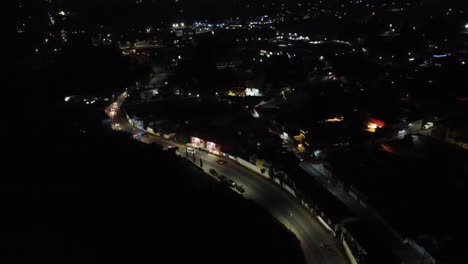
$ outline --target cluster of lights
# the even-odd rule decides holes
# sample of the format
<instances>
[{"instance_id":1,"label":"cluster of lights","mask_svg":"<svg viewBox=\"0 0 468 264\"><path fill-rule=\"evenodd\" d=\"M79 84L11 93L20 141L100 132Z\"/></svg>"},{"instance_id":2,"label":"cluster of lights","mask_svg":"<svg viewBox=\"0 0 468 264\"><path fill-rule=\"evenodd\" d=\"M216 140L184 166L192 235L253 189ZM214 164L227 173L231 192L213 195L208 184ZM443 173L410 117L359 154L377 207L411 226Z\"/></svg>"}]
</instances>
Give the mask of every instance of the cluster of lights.
<instances>
[{"instance_id":1,"label":"cluster of lights","mask_svg":"<svg viewBox=\"0 0 468 264\"><path fill-rule=\"evenodd\" d=\"M171 26L174 28L185 27L185 24L183 23L176 23Z\"/></svg>"},{"instance_id":2,"label":"cluster of lights","mask_svg":"<svg viewBox=\"0 0 468 264\"><path fill-rule=\"evenodd\" d=\"M341 122L345 119L342 117L333 117L335 118L327 119L326 122Z\"/></svg>"}]
</instances>

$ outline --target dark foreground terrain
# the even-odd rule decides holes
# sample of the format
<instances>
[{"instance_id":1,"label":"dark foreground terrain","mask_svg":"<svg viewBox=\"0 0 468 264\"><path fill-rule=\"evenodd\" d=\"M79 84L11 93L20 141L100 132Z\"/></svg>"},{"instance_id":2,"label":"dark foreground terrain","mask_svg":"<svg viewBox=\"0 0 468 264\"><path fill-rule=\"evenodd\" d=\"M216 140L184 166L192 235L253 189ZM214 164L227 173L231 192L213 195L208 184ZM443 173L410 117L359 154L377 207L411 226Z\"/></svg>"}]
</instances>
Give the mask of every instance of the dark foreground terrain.
<instances>
[{"instance_id":1,"label":"dark foreground terrain","mask_svg":"<svg viewBox=\"0 0 468 264\"><path fill-rule=\"evenodd\" d=\"M2 129L4 158L0 191L2 223L0 245L2 258L9 259L4 263L110 263L162 262L168 263L303 263L303 258L298 241L261 209L207 177L183 159L162 151L157 145L147 146L131 139L129 135L111 131L102 125L104 104L89 106L66 105L58 92L51 92L55 86L46 86L52 77L45 78L41 74L30 72L27 79L18 77L10 84L22 87L38 87L27 91L27 96L21 97L21 88L8 95L16 97L2 107L4 111L18 111L15 115L7 114L4 121L10 129Z\"/></svg>"}]
</instances>

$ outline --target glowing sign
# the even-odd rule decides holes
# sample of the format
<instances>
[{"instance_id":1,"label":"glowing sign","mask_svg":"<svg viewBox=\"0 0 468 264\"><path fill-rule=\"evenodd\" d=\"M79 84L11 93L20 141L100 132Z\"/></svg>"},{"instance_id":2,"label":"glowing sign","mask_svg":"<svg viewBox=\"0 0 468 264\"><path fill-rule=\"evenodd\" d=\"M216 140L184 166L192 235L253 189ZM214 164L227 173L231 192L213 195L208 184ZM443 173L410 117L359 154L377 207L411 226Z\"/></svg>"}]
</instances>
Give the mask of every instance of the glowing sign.
<instances>
[{"instance_id":1,"label":"glowing sign","mask_svg":"<svg viewBox=\"0 0 468 264\"><path fill-rule=\"evenodd\" d=\"M212 142L207 142L207 149L210 151L217 151L216 144Z\"/></svg>"},{"instance_id":2,"label":"glowing sign","mask_svg":"<svg viewBox=\"0 0 468 264\"><path fill-rule=\"evenodd\" d=\"M202 139L195 137L191 137L191 142L193 146L198 147L204 147L204 141Z\"/></svg>"},{"instance_id":3,"label":"glowing sign","mask_svg":"<svg viewBox=\"0 0 468 264\"><path fill-rule=\"evenodd\" d=\"M191 145L196 148L204 149L210 152L215 154L219 154L220 152L220 147L214 143L212 142L205 141L202 139L195 137L191 137Z\"/></svg>"}]
</instances>

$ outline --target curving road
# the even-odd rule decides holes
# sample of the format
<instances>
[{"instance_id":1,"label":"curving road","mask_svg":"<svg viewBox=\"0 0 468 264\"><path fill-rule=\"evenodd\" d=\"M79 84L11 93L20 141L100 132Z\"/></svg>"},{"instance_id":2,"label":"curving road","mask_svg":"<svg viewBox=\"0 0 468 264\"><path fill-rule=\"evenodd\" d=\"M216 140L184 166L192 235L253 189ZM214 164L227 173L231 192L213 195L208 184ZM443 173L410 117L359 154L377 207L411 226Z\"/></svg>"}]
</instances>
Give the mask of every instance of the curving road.
<instances>
[{"instance_id":1,"label":"curving road","mask_svg":"<svg viewBox=\"0 0 468 264\"><path fill-rule=\"evenodd\" d=\"M267 210L276 219L296 235L300 242L305 259L307 264L323 264L328 263L333 264L348 263L346 256L343 253L342 247L335 239L303 206L298 203L296 199L276 185L259 175L239 165L234 161L229 161L223 165L216 163L219 157L198 150L195 154L195 160L194 165L200 166L200 157L203 161L203 170L208 173L210 169L214 169L218 174L222 174L243 186L245 190L244 197L253 201ZM113 127L121 130L134 133L135 129L128 122L125 117L120 111L120 107L125 99L125 95L121 95L117 102L107 108L106 111L109 115L113 108L114 110ZM163 145L163 147L174 146L180 147L177 155L186 156L185 146L156 137L149 136L140 138L139 140L146 143L157 143ZM326 249L321 246L321 243L326 243L331 246ZM189 154L187 159L192 160L193 156Z\"/></svg>"}]
</instances>

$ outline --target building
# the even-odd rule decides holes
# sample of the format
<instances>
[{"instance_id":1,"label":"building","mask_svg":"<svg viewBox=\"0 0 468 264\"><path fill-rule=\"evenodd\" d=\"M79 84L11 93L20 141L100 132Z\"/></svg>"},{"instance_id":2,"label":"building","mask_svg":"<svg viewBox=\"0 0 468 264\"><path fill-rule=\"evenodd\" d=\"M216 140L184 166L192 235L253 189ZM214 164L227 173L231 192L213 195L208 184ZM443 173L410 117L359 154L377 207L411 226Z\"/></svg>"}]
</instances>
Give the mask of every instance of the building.
<instances>
[{"instance_id":1,"label":"building","mask_svg":"<svg viewBox=\"0 0 468 264\"><path fill-rule=\"evenodd\" d=\"M219 155L221 154L221 147L220 145L210 141L197 137L191 136L189 145L195 148L200 149Z\"/></svg>"}]
</instances>

